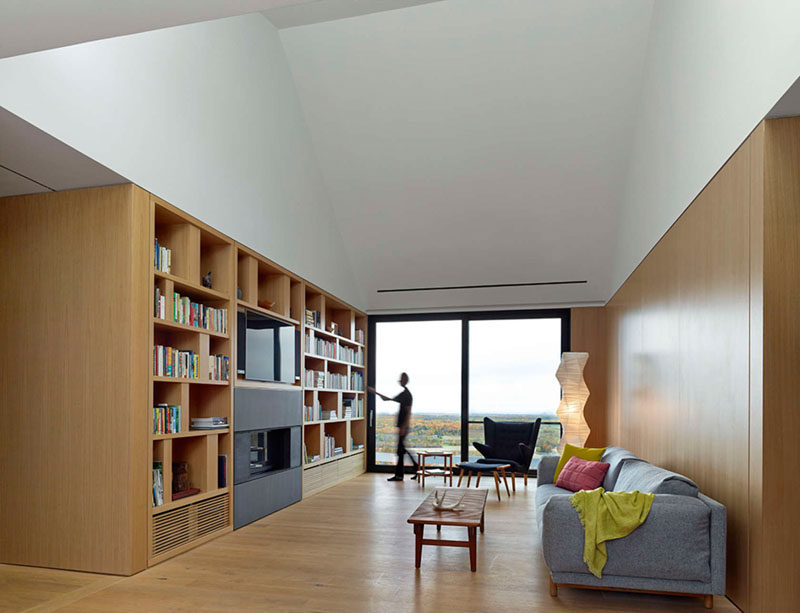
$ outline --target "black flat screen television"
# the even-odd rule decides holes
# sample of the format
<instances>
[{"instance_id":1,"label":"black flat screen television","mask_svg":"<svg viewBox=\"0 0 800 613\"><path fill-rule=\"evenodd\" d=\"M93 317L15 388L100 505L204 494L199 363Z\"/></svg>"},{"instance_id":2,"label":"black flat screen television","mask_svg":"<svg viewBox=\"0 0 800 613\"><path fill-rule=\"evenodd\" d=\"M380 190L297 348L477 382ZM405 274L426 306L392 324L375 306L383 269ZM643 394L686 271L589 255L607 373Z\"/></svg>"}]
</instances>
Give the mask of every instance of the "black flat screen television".
<instances>
[{"instance_id":1,"label":"black flat screen television","mask_svg":"<svg viewBox=\"0 0 800 613\"><path fill-rule=\"evenodd\" d=\"M294 384L299 374L299 334L292 324L248 310L238 312L237 327L237 372L249 380Z\"/></svg>"}]
</instances>

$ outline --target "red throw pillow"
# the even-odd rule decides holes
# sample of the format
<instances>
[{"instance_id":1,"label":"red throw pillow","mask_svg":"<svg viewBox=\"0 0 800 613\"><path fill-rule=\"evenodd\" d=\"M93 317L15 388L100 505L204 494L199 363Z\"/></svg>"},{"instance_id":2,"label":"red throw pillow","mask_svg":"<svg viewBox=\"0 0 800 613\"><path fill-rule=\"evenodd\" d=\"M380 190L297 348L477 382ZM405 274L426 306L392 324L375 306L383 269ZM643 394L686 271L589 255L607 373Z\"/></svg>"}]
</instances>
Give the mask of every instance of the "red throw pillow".
<instances>
[{"instance_id":1,"label":"red throw pillow","mask_svg":"<svg viewBox=\"0 0 800 613\"><path fill-rule=\"evenodd\" d=\"M588 490L592 490L601 486L604 478L610 466L609 463L593 461L588 461L573 455L568 461L560 473L556 483L557 486L571 491Z\"/></svg>"}]
</instances>

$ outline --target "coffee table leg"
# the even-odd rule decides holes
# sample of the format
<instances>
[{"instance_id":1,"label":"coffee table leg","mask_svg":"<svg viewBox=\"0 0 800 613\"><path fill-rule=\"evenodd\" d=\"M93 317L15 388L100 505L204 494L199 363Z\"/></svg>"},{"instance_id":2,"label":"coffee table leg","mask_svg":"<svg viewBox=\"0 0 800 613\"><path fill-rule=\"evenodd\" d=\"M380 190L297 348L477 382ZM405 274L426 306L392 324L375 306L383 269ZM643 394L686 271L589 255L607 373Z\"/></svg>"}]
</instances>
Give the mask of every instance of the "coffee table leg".
<instances>
[{"instance_id":1,"label":"coffee table leg","mask_svg":"<svg viewBox=\"0 0 800 613\"><path fill-rule=\"evenodd\" d=\"M509 487L505 468L501 468L502 475L506 490L509 497L510 497L511 493L509 489Z\"/></svg>"},{"instance_id":2,"label":"coffee table leg","mask_svg":"<svg viewBox=\"0 0 800 613\"><path fill-rule=\"evenodd\" d=\"M480 529L481 533L484 533L484 529L485 525L484 521L485 517L485 511L483 511L481 516Z\"/></svg>"},{"instance_id":3,"label":"coffee table leg","mask_svg":"<svg viewBox=\"0 0 800 613\"><path fill-rule=\"evenodd\" d=\"M452 484L453 478L453 467L452 454L449 459L449 465L450 487L452 487L453 483Z\"/></svg>"},{"instance_id":4,"label":"coffee table leg","mask_svg":"<svg viewBox=\"0 0 800 613\"><path fill-rule=\"evenodd\" d=\"M471 571L476 573L476 567L477 559L476 552L477 548L476 537L476 527L469 527L468 530L469 545L470 561Z\"/></svg>"},{"instance_id":5,"label":"coffee table leg","mask_svg":"<svg viewBox=\"0 0 800 613\"><path fill-rule=\"evenodd\" d=\"M499 501L501 500L500 491L500 481L499 477L498 472L497 470L493 470L493 474L495 482L496 489L498 500Z\"/></svg>"},{"instance_id":6,"label":"coffee table leg","mask_svg":"<svg viewBox=\"0 0 800 613\"><path fill-rule=\"evenodd\" d=\"M460 487L461 485L464 474L464 470L465 469L461 468L458 482L457 487Z\"/></svg>"},{"instance_id":7,"label":"coffee table leg","mask_svg":"<svg viewBox=\"0 0 800 613\"><path fill-rule=\"evenodd\" d=\"M426 468L426 461L425 463L426 456L423 455L420 459L420 467L421 473L422 473L420 477L421 485L424 489L425 484Z\"/></svg>"},{"instance_id":8,"label":"coffee table leg","mask_svg":"<svg viewBox=\"0 0 800 613\"><path fill-rule=\"evenodd\" d=\"M422 544L424 528L424 524L414 524L414 531L416 539L415 546L415 567L420 569L421 563Z\"/></svg>"}]
</instances>

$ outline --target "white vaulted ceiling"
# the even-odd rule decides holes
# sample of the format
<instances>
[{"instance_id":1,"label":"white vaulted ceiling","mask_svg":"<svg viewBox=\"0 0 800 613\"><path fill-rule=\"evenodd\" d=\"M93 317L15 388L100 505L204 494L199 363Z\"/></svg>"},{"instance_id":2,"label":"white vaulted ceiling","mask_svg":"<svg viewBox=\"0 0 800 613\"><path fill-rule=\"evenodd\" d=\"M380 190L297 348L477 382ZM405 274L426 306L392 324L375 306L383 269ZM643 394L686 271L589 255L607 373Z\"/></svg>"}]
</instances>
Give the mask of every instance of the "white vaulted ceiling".
<instances>
[{"instance_id":1,"label":"white vaulted ceiling","mask_svg":"<svg viewBox=\"0 0 800 613\"><path fill-rule=\"evenodd\" d=\"M399 10L280 30L327 187L356 277L362 283L369 309L434 308L603 302L608 299L617 204L621 195L641 83L652 2L599 0L556 2L525 1L448 0ZM378 294L378 289L545 282L587 280L587 284Z\"/></svg>"}]
</instances>

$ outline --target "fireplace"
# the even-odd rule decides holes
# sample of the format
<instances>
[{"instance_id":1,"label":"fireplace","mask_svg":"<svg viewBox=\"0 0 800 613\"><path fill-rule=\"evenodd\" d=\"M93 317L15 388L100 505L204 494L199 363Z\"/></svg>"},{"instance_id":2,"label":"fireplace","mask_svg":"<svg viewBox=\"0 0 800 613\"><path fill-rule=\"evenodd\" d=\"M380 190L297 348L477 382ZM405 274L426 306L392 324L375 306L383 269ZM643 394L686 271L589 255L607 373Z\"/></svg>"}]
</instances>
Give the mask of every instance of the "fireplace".
<instances>
[{"instance_id":1,"label":"fireplace","mask_svg":"<svg viewBox=\"0 0 800 613\"><path fill-rule=\"evenodd\" d=\"M284 389L237 388L234 393L234 528L238 528L300 500L302 493L301 447L302 443L302 402L300 389L288 386Z\"/></svg>"}]
</instances>

